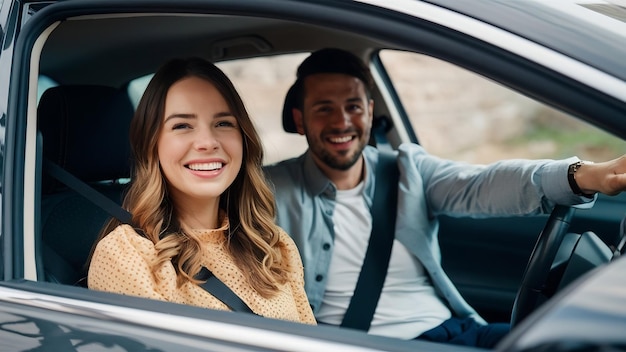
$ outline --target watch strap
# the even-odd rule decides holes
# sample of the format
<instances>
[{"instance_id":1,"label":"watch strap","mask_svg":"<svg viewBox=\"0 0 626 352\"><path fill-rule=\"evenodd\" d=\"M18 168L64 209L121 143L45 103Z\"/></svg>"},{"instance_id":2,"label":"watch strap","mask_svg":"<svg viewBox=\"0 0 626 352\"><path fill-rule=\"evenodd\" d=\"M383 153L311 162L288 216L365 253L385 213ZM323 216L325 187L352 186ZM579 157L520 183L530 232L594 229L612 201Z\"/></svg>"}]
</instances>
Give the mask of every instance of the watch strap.
<instances>
[{"instance_id":1,"label":"watch strap","mask_svg":"<svg viewBox=\"0 0 626 352\"><path fill-rule=\"evenodd\" d=\"M582 191L577 183L575 178L575 174L582 165L589 162L582 161L578 161L568 166L567 178L569 185L573 193L577 195L589 198L593 198L593 194L587 194Z\"/></svg>"}]
</instances>

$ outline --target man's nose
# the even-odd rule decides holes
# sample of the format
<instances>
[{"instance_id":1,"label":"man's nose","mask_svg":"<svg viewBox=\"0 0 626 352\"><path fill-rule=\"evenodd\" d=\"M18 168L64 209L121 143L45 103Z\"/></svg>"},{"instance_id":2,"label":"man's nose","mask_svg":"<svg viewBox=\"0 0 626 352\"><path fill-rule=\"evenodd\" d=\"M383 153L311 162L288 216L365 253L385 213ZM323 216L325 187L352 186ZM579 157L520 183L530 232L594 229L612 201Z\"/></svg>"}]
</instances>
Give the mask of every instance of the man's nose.
<instances>
[{"instance_id":1,"label":"man's nose","mask_svg":"<svg viewBox=\"0 0 626 352\"><path fill-rule=\"evenodd\" d=\"M333 125L338 126L346 126L351 125L351 116L348 111L347 111L343 109L339 109L333 116L333 122L332 120Z\"/></svg>"}]
</instances>

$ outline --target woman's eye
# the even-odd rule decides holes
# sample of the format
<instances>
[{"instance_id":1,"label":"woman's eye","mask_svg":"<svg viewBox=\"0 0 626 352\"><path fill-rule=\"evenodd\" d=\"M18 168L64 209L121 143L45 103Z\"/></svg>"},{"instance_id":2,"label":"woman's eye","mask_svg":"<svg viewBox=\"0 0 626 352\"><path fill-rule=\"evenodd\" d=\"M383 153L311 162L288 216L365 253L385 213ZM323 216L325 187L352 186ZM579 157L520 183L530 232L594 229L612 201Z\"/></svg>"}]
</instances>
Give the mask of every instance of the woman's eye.
<instances>
[{"instance_id":1,"label":"woman's eye","mask_svg":"<svg viewBox=\"0 0 626 352\"><path fill-rule=\"evenodd\" d=\"M216 127L236 127L236 123L235 123L231 121L225 120L221 120L223 121L219 121L216 123Z\"/></svg>"},{"instance_id":2,"label":"woman's eye","mask_svg":"<svg viewBox=\"0 0 626 352\"><path fill-rule=\"evenodd\" d=\"M176 123L178 124L174 124L172 127L173 130L177 130L191 128L191 126L189 124L185 123Z\"/></svg>"}]
</instances>

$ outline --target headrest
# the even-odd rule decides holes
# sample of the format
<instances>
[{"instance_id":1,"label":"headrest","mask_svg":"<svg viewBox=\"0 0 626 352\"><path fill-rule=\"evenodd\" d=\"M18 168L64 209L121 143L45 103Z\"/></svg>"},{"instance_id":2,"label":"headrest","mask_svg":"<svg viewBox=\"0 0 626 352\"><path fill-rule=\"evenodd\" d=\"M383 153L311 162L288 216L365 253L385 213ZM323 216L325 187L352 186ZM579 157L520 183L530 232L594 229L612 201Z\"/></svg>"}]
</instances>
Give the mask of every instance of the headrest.
<instances>
[{"instance_id":1,"label":"headrest","mask_svg":"<svg viewBox=\"0 0 626 352\"><path fill-rule=\"evenodd\" d=\"M287 93L285 99L283 106L282 116L283 128L286 132L293 133L297 133L296 125L293 119L292 109L296 106L295 99L296 99L295 94L295 84L290 87Z\"/></svg>"},{"instance_id":2,"label":"headrest","mask_svg":"<svg viewBox=\"0 0 626 352\"><path fill-rule=\"evenodd\" d=\"M87 85L76 85L74 86L60 86L48 89L42 96L38 108L38 128L43 138L43 156L85 182L113 180L130 177L130 154L129 131L130 122L134 113L134 108L126 92L111 87Z\"/></svg>"}]
</instances>

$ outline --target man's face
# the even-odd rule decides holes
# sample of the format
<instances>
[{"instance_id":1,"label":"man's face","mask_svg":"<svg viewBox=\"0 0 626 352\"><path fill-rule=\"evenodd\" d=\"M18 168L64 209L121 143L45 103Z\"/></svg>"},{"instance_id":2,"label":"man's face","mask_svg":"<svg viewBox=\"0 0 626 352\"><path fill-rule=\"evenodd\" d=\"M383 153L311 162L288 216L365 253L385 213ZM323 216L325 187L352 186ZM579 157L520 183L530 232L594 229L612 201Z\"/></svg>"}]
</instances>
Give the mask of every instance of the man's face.
<instances>
[{"instance_id":1,"label":"man's face","mask_svg":"<svg viewBox=\"0 0 626 352\"><path fill-rule=\"evenodd\" d=\"M306 77L304 81L304 98L303 111L293 109L294 119L299 133L306 136L311 151L318 166L324 168L324 166L337 170L348 170L358 161L364 148L368 143L371 133L373 110L373 101L367 98L365 87L362 81L355 77L343 74L317 74Z\"/></svg>"}]
</instances>

